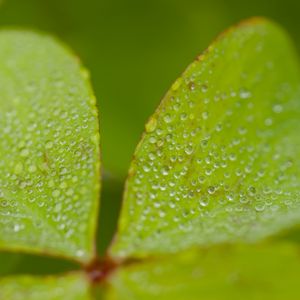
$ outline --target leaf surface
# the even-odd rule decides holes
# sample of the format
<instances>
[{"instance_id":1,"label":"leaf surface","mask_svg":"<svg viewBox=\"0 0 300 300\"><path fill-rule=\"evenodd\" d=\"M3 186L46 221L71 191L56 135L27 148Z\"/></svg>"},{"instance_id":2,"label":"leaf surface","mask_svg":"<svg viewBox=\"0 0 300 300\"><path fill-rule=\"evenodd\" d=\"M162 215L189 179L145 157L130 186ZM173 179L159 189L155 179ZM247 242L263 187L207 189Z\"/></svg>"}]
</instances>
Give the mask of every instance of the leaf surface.
<instances>
[{"instance_id":1,"label":"leaf surface","mask_svg":"<svg viewBox=\"0 0 300 300\"><path fill-rule=\"evenodd\" d=\"M300 261L298 248L290 244L276 244L278 245L241 246L233 247L219 246L199 251L188 251L184 253L172 255L166 258L126 267L113 275L110 281L111 286L107 290L106 300L146 300L154 299L167 300L171 299L178 300L186 299L193 300L203 299L210 300L219 300L229 299L233 300L246 299L261 299L268 300L295 299L299 298L298 286Z\"/></svg>"},{"instance_id":2,"label":"leaf surface","mask_svg":"<svg viewBox=\"0 0 300 300\"><path fill-rule=\"evenodd\" d=\"M119 257L135 256L139 257L161 253L174 252L194 246L237 241L252 242L270 235L299 221L300 149L299 127L300 111L300 77L298 61L293 47L285 32L275 24L263 19L251 19L227 31L216 40L203 55L190 65L180 78L176 80L147 124L145 132L136 150L129 172L117 236L111 250L112 255Z\"/></svg>"},{"instance_id":3,"label":"leaf surface","mask_svg":"<svg viewBox=\"0 0 300 300\"><path fill-rule=\"evenodd\" d=\"M76 270L80 269L81 266L77 263L63 258L50 256L23 253L1 252L0 255L0 277L8 276L27 275L50 275L66 273Z\"/></svg>"},{"instance_id":4,"label":"leaf surface","mask_svg":"<svg viewBox=\"0 0 300 300\"><path fill-rule=\"evenodd\" d=\"M94 239L98 207L99 183L99 140L97 112L87 73L79 63L77 58L52 38L39 34L23 31L4 30L0 32L0 168L0 248L8 250L20 250L64 256L83 261L90 259L94 254Z\"/></svg>"},{"instance_id":5,"label":"leaf surface","mask_svg":"<svg viewBox=\"0 0 300 300\"><path fill-rule=\"evenodd\" d=\"M91 298L89 294L89 287L86 280L82 274L72 274L59 277L37 277L23 276L0 279L0 299L19 300L27 299L32 300L90 300Z\"/></svg>"}]
</instances>

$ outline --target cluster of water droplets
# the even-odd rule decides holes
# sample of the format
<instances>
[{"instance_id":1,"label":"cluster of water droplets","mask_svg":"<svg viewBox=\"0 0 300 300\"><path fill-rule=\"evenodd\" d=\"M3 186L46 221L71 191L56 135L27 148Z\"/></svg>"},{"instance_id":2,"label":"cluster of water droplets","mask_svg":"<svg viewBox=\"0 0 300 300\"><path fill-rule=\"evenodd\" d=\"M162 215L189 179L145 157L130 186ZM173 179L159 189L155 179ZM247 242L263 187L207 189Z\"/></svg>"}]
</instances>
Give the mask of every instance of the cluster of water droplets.
<instances>
[{"instance_id":1,"label":"cluster of water droplets","mask_svg":"<svg viewBox=\"0 0 300 300\"><path fill-rule=\"evenodd\" d=\"M59 47L49 41L44 48L32 49L35 37L29 37L27 45L20 54L13 41L7 41L6 47L10 49L11 63L8 58L6 65L0 67L0 107L0 156L0 242L12 247L41 248L82 257L90 246L88 240L92 230L89 225L95 208L98 189L98 175L97 166L98 156L97 115L92 104L93 100L78 65ZM37 63L28 61L27 55L31 52L36 55ZM3 42L0 37L1 48Z\"/></svg>"},{"instance_id":2,"label":"cluster of water droplets","mask_svg":"<svg viewBox=\"0 0 300 300\"><path fill-rule=\"evenodd\" d=\"M295 88L283 80L267 88L267 92L261 92L265 87L261 77L270 76L270 65L275 65L269 61L255 70L248 73L247 69L240 71L239 62L239 53L225 53L216 47L211 55L201 62L201 68L196 61L188 69L173 85L157 111L146 124L146 133L136 152L135 159L131 167L128 185L126 209L127 218L121 223L120 246L128 248L124 251L117 249L122 255L132 251L175 251L186 246L235 239L255 239L256 235L265 234L269 229L267 224L278 221L280 215L298 206L299 192L299 166L296 162L300 144L295 143L295 129L288 125L289 114L288 110ZM217 68L225 68L220 60L231 61L232 75L232 82L225 83ZM297 114L299 118L299 107Z\"/></svg>"}]
</instances>

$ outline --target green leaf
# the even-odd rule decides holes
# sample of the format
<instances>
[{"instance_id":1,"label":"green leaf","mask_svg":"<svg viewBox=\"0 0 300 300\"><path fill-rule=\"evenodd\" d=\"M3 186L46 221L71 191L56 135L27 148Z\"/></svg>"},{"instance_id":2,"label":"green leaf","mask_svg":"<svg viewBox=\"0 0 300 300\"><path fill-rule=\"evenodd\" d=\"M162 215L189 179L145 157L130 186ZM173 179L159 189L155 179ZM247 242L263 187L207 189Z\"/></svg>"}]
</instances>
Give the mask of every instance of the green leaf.
<instances>
[{"instance_id":1,"label":"green leaf","mask_svg":"<svg viewBox=\"0 0 300 300\"><path fill-rule=\"evenodd\" d=\"M60 299L69 300L88 300L90 299L88 282L87 281L82 274L77 274L72 274L59 277L35 277L25 276L0 279L0 299L19 300L27 299L30 300L62 300Z\"/></svg>"},{"instance_id":2,"label":"green leaf","mask_svg":"<svg viewBox=\"0 0 300 300\"><path fill-rule=\"evenodd\" d=\"M21 258L20 255L16 255L5 253L0 253L0 260L1 264L0 271L0 276L2 276L8 274L14 270L15 270L19 263Z\"/></svg>"},{"instance_id":3,"label":"green leaf","mask_svg":"<svg viewBox=\"0 0 300 300\"><path fill-rule=\"evenodd\" d=\"M298 299L299 273L300 264L299 255L299 249L289 244L276 244L278 245L240 246L234 247L220 246L200 251L190 251L177 255L172 255L166 258L126 267L113 275L110 281L111 286L108 290L106 299L123 300L148 300L157 298L161 300L178 299L186 299L193 300L204 299L208 300L229 299L235 300L244 299L262 299L267 300Z\"/></svg>"},{"instance_id":4,"label":"green leaf","mask_svg":"<svg viewBox=\"0 0 300 300\"><path fill-rule=\"evenodd\" d=\"M251 242L270 235L299 221L300 149L299 127L300 109L300 75L298 62L291 42L283 30L273 23L263 19L252 19L241 24L222 35L193 63L173 85L154 114L146 125L146 131L136 150L129 173L117 236L111 250L112 255L121 257L173 252L197 245L242 241Z\"/></svg>"},{"instance_id":5,"label":"green leaf","mask_svg":"<svg viewBox=\"0 0 300 300\"><path fill-rule=\"evenodd\" d=\"M94 239L98 207L99 183L99 140L97 112L87 73L71 53L52 38L39 34L22 31L0 31L0 156L0 249L45 253L63 256L84 261L90 259L94 254Z\"/></svg>"},{"instance_id":6,"label":"green leaf","mask_svg":"<svg viewBox=\"0 0 300 300\"><path fill-rule=\"evenodd\" d=\"M64 273L80 269L80 265L72 261L61 258L49 256L32 254L20 253L2 252L0 255L0 276L25 275L48 275Z\"/></svg>"}]
</instances>

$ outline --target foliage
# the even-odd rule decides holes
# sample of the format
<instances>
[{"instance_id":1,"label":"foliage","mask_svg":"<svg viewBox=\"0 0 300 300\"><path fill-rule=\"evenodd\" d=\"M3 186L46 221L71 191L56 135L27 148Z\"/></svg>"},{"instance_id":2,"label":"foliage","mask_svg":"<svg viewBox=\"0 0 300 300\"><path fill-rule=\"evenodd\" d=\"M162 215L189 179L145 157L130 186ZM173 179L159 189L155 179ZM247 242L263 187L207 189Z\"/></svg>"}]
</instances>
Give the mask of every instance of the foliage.
<instances>
[{"instance_id":1,"label":"foliage","mask_svg":"<svg viewBox=\"0 0 300 300\"><path fill-rule=\"evenodd\" d=\"M98 208L100 156L97 113L87 74L73 54L53 38L27 31L5 30L0 33L0 88L1 102L0 122L3 129L0 144L1 161L0 248L4 250L45 254L77 261L88 271L47 276L19 275L5 277L0 280L0 299L94 299L151 299L156 296L162 299L198 299L202 297L209 299L267 299L296 298L298 266L297 243L292 238L299 225L299 161L300 139L297 133L299 118L300 71L294 48L284 31L272 22L257 18L244 22L221 35L175 82L145 126L145 132L137 148L129 171L117 234L108 251L104 262L98 263L94 245ZM0 259L6 262L5 271L17 270L20 258L3 253ZM95 294L90 293L90 282L99 280L99 286L92 285Z\"/></svg>"}]
</instances>

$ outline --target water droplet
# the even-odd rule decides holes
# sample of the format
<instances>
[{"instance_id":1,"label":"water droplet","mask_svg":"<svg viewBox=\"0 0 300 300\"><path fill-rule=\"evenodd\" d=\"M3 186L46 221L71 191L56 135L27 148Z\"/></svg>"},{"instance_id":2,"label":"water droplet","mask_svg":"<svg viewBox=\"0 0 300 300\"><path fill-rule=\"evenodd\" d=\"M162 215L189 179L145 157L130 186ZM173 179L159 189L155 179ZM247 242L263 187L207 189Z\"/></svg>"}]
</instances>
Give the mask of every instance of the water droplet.
<instances>
[{"instance_id":1,"label":"water droplet","mask_svg":"<svg viewBox=\"0 0 300 300\"><path fill-rule=\"evenodd\" d=\"M187 155L191 155L193 152L193 147L192 146L188 146L185 148L185 152Z\"/></svg>"},{"instance_id":2,"label":"water droplet","mask_svg":"<svg viewBox=\"0 0 300 300\"><path fill-rule=\"evenodd\" d=\"M203 176L199 176L198 179L199 183L203 184L205 181L205 177Z\"/></svg>"},{"instance_id":3,"label":"water droplet","mask_svg":"<svg viewBox=\"0 0 300 300\"><path fill-rule=\"evenodd\" d=\"M148 156L151 161L155 160L156 158L156 156L154 152L150 152Z\"/></svg>"},{"instance_id":4,"label":"water droplet","mask_svg":"<svg viewBox=\"0 0 300 300\"><path fill-rule=\"evenodd\" d=\"M23 157L27 157L29 154L29 150L25 148L21 150L20 155Z\"/></svg>"},{"instance_id":5,"label":"water droplet","mask_svg":"<svg viewBox=\"0 0 300 300\"><path fill-rule=\"evenodd\" d=\"M147 173L149 172L151 168L150 167L148 164L144 164L143 166L143 170Z\"/></svg>"},{"instance_id":6,"label":"water droplet","mask_svg":"<svg viewBox=\"0 0 300 300\"><path fill-rule=\"evenodd\" d=\"M271 126L273 124L273 120L271 118L267 118L265 121L265 125L267 126Z\"/></svg>"},{"instance_id":7,"label":"water droplet","mask_svg":"<svg viewBox=\"0 0 300 300\"><path fill-rule=\"evenodd\" d=\"M69 196L73 195L74 194L74 190L70 188L70 189L67 190L66 195Z\"/></svg>"},{"instance_id":8,"label":"water droplet","mask_svg":"<svg viewBox=\"0 0 300 300\"><path fill-rule=\"evenodd\" d=\"M251 97L251 92L248 90L244 88L243 87L240 91L239 95L241 99L247 99Z\"/></svg>"},{"instance_id":9,"label":"water droplet","mask_svg":"<svg viewBox=\"0 0 300 300\"><path fill-rule=\"evenodd\" d=\"M235 159L237 158L235 153L231 153L230 155L229 153L229 160L233 161L237 160Z\"/></svg>"},{"instance_id":10,"label":"water droplet","mask_svg":"<svg viewBox=\"0 0 300 300\"><path fill-rule=\"evenodd\" d=\"M216 190L214 186L209 186L208 189L208 193L210 194L214 194Z\"/></svg>"},{"instance_id":11,"label":"water droplet","mask_svg":"<svg viewBox=\"0 0 300 300\"><path fill-rule=\"evenodd\" d=\"M31 173L33 173L37 171L37 167L35 165L31 165L28 167L28 171Z\"/></svg>"},{"instance_id":12,"label":"water droplet","mask_svg":"<svg viewBox=\"0 0 300 300\"><path fill-rule=\"evenodd\" d=\"M218 132L222 131L222 123L221 125L220 123L216 125L216 131Z\"/></svg>"},{"instance_id":13,"label":"water droplet","mask_svg":"<svg viewBox=\"0 0 300 300\"><path fill-rule=\"evenodd\" d=\"M54 212L58 213L59 212L62 210L62 204L61 203L57 203L54 208Z\"/></svg>"},{"instance_id":14,"label":"water droplet","mask_svg":"<svg viewBox=\"0 0 300 300\"><path fill-rule=\"evenodd\" d=\"M206 93L208 90L208 86L206 84L202 84L201 89L202 93Z\"/></svg>"},{"instance_id":15,"label":"water droplet","mask_svg":"<svg viewBox=\"0 0 300 300\"><path fill-rule=\"evenodd\" d=\"M203 112L202 113L202 118L205 120L207 120L209 116L209 113L205 111Z\"/></svg>"},{"instance_id":16,"label":"water droplet","mask_svg":"<svg viewBox=\"0 0 300 300\"><path fill-rule=\"evenodd\" d=\"M261 212L264 211L265 207L265 204L263 203L258 203L255 205L255 209L257 212Z\"/></svg>"},{"instance_id":17,"label":"water droplet","mask_svg":"<svg viewBox=\"0 0 300 300\"><path fill-rule=\"evenodd\" d=\"M254 196L256 193L256 191L255 187L251 186L248 188L248 193L250 196Z\"/></svg>"},{"instance_id":18,"label":"water droplet","mask_svg":"<svg viewBox=\"0 0 300 300\"><path fill-rule=\"evenodd\" d=\"M195 83L191 81L188 85L189 89L192 91L196 90L195 89Z\"/></svg>"},{"instance_id":19,"label":"water droplet","mask_svg":"<svg viewBox=\"0 0 300 300\"><path fill-rule=\"evenodd\" d=\"M180 115L180 119L183 121L187 119L188 115L186 113L183 113Z\"/></svg>"},{"instance_id":20,"label":"water droplet","mask_svg":"<svg viewBox=\"0 0 300 300\"><path fill-rule=\"evenodd\" d=\"M169 173L169 167L168 166L164 166L161 171L162 175L167 176Z\"/></svg>"},{"instance_id":21,"label":"water droplet","mask_svg":"<svg viewBox=\"0 0 300 300\"><path fill-rule=\"evenodd\" d=\"M169 123L173 120L172 119L170 114L166 114L163 118L165 123Z\"/></svg>"},{"instance_id":22,"label":"water droplet","mask_svg":"<svg viewBox=\"0 0 300 300\"><path fill-rule=\"evenodd\" d=\"M282 105L278 104L277 104L273 106L273 111L276 113L281 113L283 109Z\"/></svg>"},{"instance_id":23,"label":"water droplet","mask_svg":"<svg viewBox=\"0 0 300 300\"><path fill-rule=\"evenodd\" d=\"M240 135L245 135L247 133L247 129L244 127L239 127L238 132Z\"/></svg>"},{"instance_id":24,"label":"water droplet","mask_svg":"<svg viewBox=\"0 0 300 300\"><path fill-rule=\"evenodd\" d=\"M55 190L52 192L52 196L56 198L60 195L60 191L59 190Z\"/></svg>"},{"instance_id":25,"label":"water droplet","mask_svg":"<svg viewBox=\"0 0 300 300\"><path fill-rule=\"evenodd\" d=\"M15 224L13 228L14 232L19 232L21 230L21 226L19 224Z\"/></svg>"},{"instance_id":26,"label":"water droplet","mask_svg":"<svg viewBox=\"0 0 300 300\"><path fill-rule=\"evenodd\" d=\"M76 252L76 256L79 257L83 257L84 255L84 251L82 250L77 250Z\"/></svg>"},{"instance_id":27,"label":"water droplet","mask_svg":"<svg viewBox=\"0 0 300 300\"><path fill-rule=\"evenodd\" d=\"M208 206L209 202L209 198L205 197L201 197L201 199L199 201L200 207L204 207Z\"/></svg>"},{"instance_id":28,"label":"water droplet","mask_svg":"<svg viewBox=\"0 0 300 300\"><path fill-rule=\"evenodd\" d=\"M23 170L23 164L20 162L16 164L14 170L15 174L21 174Z\"/></svg>"}]
</instances>

